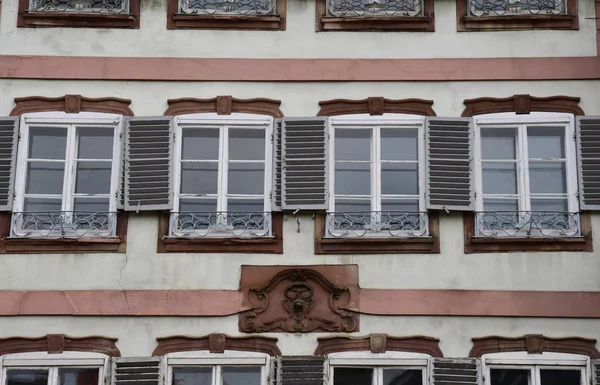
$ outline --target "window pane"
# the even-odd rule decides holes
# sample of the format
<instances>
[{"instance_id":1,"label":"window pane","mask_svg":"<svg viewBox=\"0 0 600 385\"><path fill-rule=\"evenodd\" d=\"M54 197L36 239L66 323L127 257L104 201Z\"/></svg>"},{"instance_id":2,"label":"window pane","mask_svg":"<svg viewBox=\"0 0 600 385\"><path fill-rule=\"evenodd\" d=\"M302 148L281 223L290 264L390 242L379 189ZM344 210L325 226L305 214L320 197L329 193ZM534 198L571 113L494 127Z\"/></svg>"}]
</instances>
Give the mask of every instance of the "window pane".
<instances>
[{"instance_id":1,"label":"window pane","mask_svg":"<svg viewBox=\"0 0 600 385\"><path fill-rule=\"evenodd\" d=\"M114 132L114 128L110 127L78 127L78 133L79 139L77 157L80 159L112 159Z\"/></svg>"},{"instance_id":2,"label":"window pane","mask_svg":"<svg viewBox=\"0 0 600 385\"><path fill-rule=\"evenodd\" d=\"M383 369L383 385L422 385L423 381L422 377L424 372L421 370L387 369Z\"/></svg>"},{"instance_id":3,"label":"window pane","mask_svg":"<svg viewBox=\"0 0 600 385\"><path fill-rule=\"evenodd\" d=\"M540 372L541 381L541 385L581 385L581 370L551 370L541 369Z\"/></svg>"},{"instance_id":4,"label":"window pane","mask_svg":"<svg viewBox=\"0 0 600 385\"><path fill-rule=\"evenodd\" d=\"M217 202L216 198L212 199L189 199L181 199L179 205L179 212L182 213L188 212L189 213L213 213L217 211Z\"/></svg>"},{"instance_id":5,"label":"window pane","mask_svg":"<svg viewBox=\"0 0 600 385\"><path fill-rule=\"evenodd\" d=\"M222 367L222 385L261 385L261 367Z\"/></svg>"},{"instance_id":6,"label":"window pane","mask_svg":"<svg viewBox=\"0 0 600 385\"><path fill-rule=\"evenodd\" d=\"M88 194L106 194L110 193L112 163L111 162L77 161L77 168L75 188L75 193Z\"/></svg>"},{"instance_id":7,"label":"window pane","mask_svg":"<svg viewBox=\"0 0 600 385\"><path fill-rule=\"evenodd\" d=\"M484 211L500 212L503 211L519 211L518 202L516 199L484 199L483 207Z\"/></svg>"},{"instance_id":8,"label":"window pane","mask_svg":"<svg viewBox=\"0 0 600 385\"><path fill-rule=\"evenodd\" d=\"M339 198L335 198L335 212L341 213L360 212L371 212L371 204L370 200L362 199L355 199Z\"/></svg>"},{"instance_id":9,"label":"window pane","mask_svg":"<svg viewBox=\"0 0 600 385\"><path fill-rule=\"evenodd\" d=\"M507 163L485 162L482 165L483 194L517 194L517 171L515 163Z\"/></svg>"},{"instance_id":10,"label":"window pane","mask_svg":"<svg viewBox=\"0 0 600 385\"><path fill-rule=\"evenodd\" d=\"M528 154L529 158L565 158L564 147L565 127L527 127L528 141Z\"/></svg>"},{"instance_id":11,"label":"window pane","mask_svg":"<svg viewBox=\"0 0 600 385\"><path fill-rule=\"evenodd\" d=\"M490 375L491 385L529 385L531 372L530 370L516 369L490 369Z\"/></svg>"},{"instance_id":12,"label":"window pane","mask_svg":"<svg viewBox=\"0 0 600 385\"><path fill-rule=\"evenodd\" d=\"M33 198L24 198L24 212L58 212L62 210L62 203L61 199L55 199Z\"/></svg>"},{"instance_id":13,"label":"window pane","mask_svg":"<svg viewBox=\"0 0 600 385\"><path fill-rule=\"evenodd\" d=\"M184 128L182 131L182 159L187 160L218 160L219 156L219 129L199 128Z\"/></svg>"},{"instance_id":14,"label":"window pane","mask_svg":"<svg viewBox=\"0 0 600 385\"><path fill-rule=\"evenodd\" d=\"M482 159L516 159L516 139L517 127L510 127L508 128L481 128L481 153Z\"/></svg>"},{"instance_id":15,"label":"window pane","mask_svg":"<svg viewBox=\"0 0 600 385\"><path fill-rule=\"evenodd\" d=\"M48 381L48 370L30 369L32 370L10 369L6 369L6 385L47 385Z\"/></svg>"},{"instance_id":16,"label":"window pane","mask_svg":"<svg viewBox=\"0 0 600 385\"><path fill-rule=\"evenodd\" d=\"M92 212L109 212L109 199L107 198L100 199L88 198L74 198L74 206L73 211Z\"/></svg>"},{"instance_id":17,"label":"window pane","mask_svg":"<svg viewBox=\"0 0 600 385\"><path fill-rule=\"evenodd\" d=\"M567 189L566 184L566 172L565 163L561 162L529 162L529 169L530 189L532 193L566 193Z\"/></svg>"},{"instance_id":18,"label":"window pane","mask_svg":"<svg viewBox=\"0 0 600 385\"><path fill-rule=\"evenodd\" d=\"M263 198L257 199L236 199L228 198L228 204L227 211L234 213L243 213L247 212L260 213L264 213L264 202Z\"/></svg>"},{"instance_id":19,"label":"window pane","mask_svg":"<svg viewBox=\"0 0 600 385\"><path fill-rule=\"evenodd\" d=\"M539 199L531 198L531 211L539 211L560 212L568 212L568 203L566 199Z\"/></svg>"},{"instance_id":20,"label":"window pane","mask_svg":"<svg viewBox=\"0 0 600 385\"><path fill-rule=\"evenodd\" d=\"M99 369L95 368L59 368L58 372L59 376L59 385L97 385L99 381Z\"/></svg>"},{"instance_id":21,"label":"window pane","mask_svg":"<svg viewBox=\"0 0 600 385\"><path fill-rule=\"evenodd\" d=\"M203 367L185 368L182 367L178 368L172 368L172 385L212 385L212 367Z\"/></svg>"},{"instance_id":22,"label":"window pane","mask_svg":"<svg viewBox=\"0 0 600 385\"><path fill-rule=\"evenodd\" d=\"M25 193L30 194L62 194L63 189L64 167L64 162L28 162L27 179Z\"/></svg>"},{"instance_id":23,"label":"window pane","mask_svg":"<svg viewBox=\"0 0 600 385\"><path fill-rule=\"evenodd\" d=\"M372 385L373 369L369 368L334 368L334 385Z\"/></svg>"},{"instance_id":24,"label":"window pane","mask_svg":"<svg viewBox=\"0 0 600 385\"><path fill-rule=\"evenodd\" d=\"M251 129L229 129L229 160L265 160L265 130Z\"/></svg>"},{"instance_id":25,"label":"window pane","mask_svg":"<svg viewBox=\"0 0 600 385\"><path fill-rule=\"evenodd\" d=\"M29 158L42 159L65 159L66 149L67 127L31 127L29 131Z\"/></svg>"},{"instance_id":26,"label":"window pane","mask_svg":"<svg viewBox=\"0 0 600 385\"><path fill-rule=\"evenodd\" d=\"M371 164L367 163L336 163L335 178L335 194L361 195L371 195Z\"/></svg>"},{"instance_id":27,"label":"window pane","mask_svg":"<svg viewBox=\"0 0 600 385\"><path fill-rule=\"evenodd\" d=\"M413 212L419 212L419 203L417 199L404 200L396 199L382 199L381 206L381 210L385 212L396 212L400 213Z\"/></svg>"},{"instance_id":28,"label":"window pane","mask_svg":"<svg viewBox=\"0 0 600 385\"><path fill-rule=\"evenodd\" d=\"M336 129L335 134L335 160L356 160L371 161L371 139L372 129Z\"/></svg>"},{"instance_id":29,"label":"window pane","mask_svg":"<svg viewBox=\"0 0 600 385\"><path fill-rule=\"evenodd\" d=\"M229 163L228 186L228 194L264 194L265 174L264 163Z\"/></svg>"},{"instance_id":30,"label":"window pane","mask_svg":"<svg viewBox=\"0 0 600 385\"><path fill-rule=\"evenodd\" d=\"M413 195L418 195L418 164L392 163L382 163L381 188L382 194Z\"/></svg>"},{"instance_id":31,"label":"window pane","mask_svg":"<svg viewBox=\"0 0 600 385\"><path fill-rule=\"evenodd\" d=\"M418 131L417 129L381 129L381 160L418 160L418 143L417 139Z\"/></svg>"},{"instance_id":32,"label":"window pane","mask_svg":"<svg viewBox=\"0 0 600 385\"><path fill-rule=\"evenodd\" d=\"M181 179L181 193L206 194L216 194L218 186L218 163L200 162L182 162Z\"/></svg>"}]
</instances>

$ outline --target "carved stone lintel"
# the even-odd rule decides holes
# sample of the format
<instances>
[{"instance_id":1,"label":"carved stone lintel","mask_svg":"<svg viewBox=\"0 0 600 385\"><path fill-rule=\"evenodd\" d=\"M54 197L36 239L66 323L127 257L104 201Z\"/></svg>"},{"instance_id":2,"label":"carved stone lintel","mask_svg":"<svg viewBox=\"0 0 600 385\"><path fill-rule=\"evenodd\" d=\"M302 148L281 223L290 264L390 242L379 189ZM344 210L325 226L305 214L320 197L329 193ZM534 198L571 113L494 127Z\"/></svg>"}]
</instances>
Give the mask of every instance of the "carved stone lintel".
<instances>
[{"instance_id":1,"label":"carved stone lintel","mask_svg":"<svg viewBox=\"0 0 600 385\"><path fill-rule=\"evenodd\" d=\"M203 350L207 350L213 353L222 353L226 350L244 351L265 353L274 356L282 355L277 346L277 338L258 336L250 336L234 337L219 333L216 333L200 337L180 336L176 336L157 338L158 344L151 355L156 356L162 356L169 353L190 351Z\"/></svg>"},{"instance_id":2,"label":"carved stone lintel","mask_svg":"<svg viewBox=\"0 0 600 385\"><path fill-rule=\"evenodd\" d=\"M29 338L30 337L13 337L0 339L0 356L6 354L14 353L37 352L46 352L50 354L59 354L65 351L71 351L92 352L104 354L113 357L120 357L120 352L116 345L117 338L101 337L102 336L79 337L72 337L61 334L51 334L46 336Z\"/></svg>"},{"instance_id":3,"label":"carved stone lintel","mask_svg":"<svg viewBox=\"0 0 600 385\"><path fill-rule=\"evenodd\" d=\"M382 97L369 97L368 100L368 104L369 114L372 115L383 115L385 108L384 109L385 99Z\"/></svg>"},{"instance_id":4,"label":"carved stone lintel","mask_svg":"<svg viewBox=\"0 0 600 385\"><path fill-rule=\"evenodd\" d=\"M469 354L470 357L480 357L484 354L504 352L525 351L531 354L539 354L546 352L567 353L585 355L595 359L600 358L600 353L596 347L596 340L579 337L552 338L539 334L532 334L519 337L510 337L490 336L472 339L474 344Z\"/></svg>"},{"instance_id":5,"label":"carved stone lintel","mask_svg":"<svg viewBox=\"0 0 600 385\"><path fill-rule=\"evenodd\" d=\"M371 334L370 337L370 351L373 353L384 353L386 352L387 342L387 334L378 333L376 334Z\"/></svg>"},{"instance_id":6,"label":"carved stone lintel","mask_svg":"<svg viewBox=\"0 0 600 385\"><path fill-rule=\"evenodd\" d=\"M226 335L221 333L215 333L209 335L209 351L213 353L222 353L225 351L226 339Z\"/></svg>"},{"instance_id":7,"label":"carved stone lintel","mask_svg":"<svg viewBox=\"0 0 600 385\"><path fill-rule=\"evenodd\" d=\"M15 98L15 106L9 115L14 116L19 116L26 113L54 111L69 113L89 112L112 113L127 116L134 116L133 112L129 107L131 100L112 97L96 98L90 98L79 95L70 94L61 97L51 98L38 96Z\"/></svg>"},{"instance_id":8,"label":"carved stone lintel","mask_svg":"<svg viewBox=\"0 0 600 385\"><path fill-rule=\"evenodd\" d=\"M340 99L336 99L318 102L321 108L317 116L335 116L339 115L367 113L371 115L382 115L385 113L396 113L411 114L425 116L437 116L432 108L433 101L413 98L411 99L389 99L381 97L368 97L370 98L360 100Z\"/></svg>"},{"instance_id":9,"label":"carved stone lintel","mask_svg":"<svg viewBox=\"0 0 600 385\"><path fill-rule=\"evenodd\" d=\"M234 98L231 96L218 96L215 98L206 99L192 98L187 98L171 99L167 100L169 107L164 113L165 116L171 116L198 113L216 113L219 115L229 115L233 112L266 115L276 118L283 117L283 112L279 109L281 101L265 98L243 99Z\"/></svg>"},{"instance_id":10,"label":"carved stone lintel","mask_svg":"<svg viewBox=\"0 0 600 385\"><path fill-rule=\"evenodd\" d=\"M428 354L433 357L443 357L443 354L438 345L439 340L431 337L421 336L396 337L385 334L370 334L372 335L358 337L338 336L318 338L318 346L314 353L316 355L327 355L332 353L354 351L370 351L373 353L384 353L387 351L399 351Z\"/></svg>"},{"instance_id":11,"label":"carved stone lintel","mask_svg":"<svg viewBox=\"0 0 600 385\"><path fill-rule=\"evenodd\" d=\"M79 113L81 110L81 99L82 99L81 95L65 95L65 112L70 113Z\"/></svg>"},{"instance_id":12,"label":"carved stone lintel","mask_svg":"<svg viewBox=\"0 0 600 385\"><path fill-rule=\"evenodd\" d=\"M527 94L523 94L525 95L515 95L514 98L514 109L516 114L529 114L531 111L531 96Z\"/></svg>"},{"instance_id":13,"label":"carved stone lintel","mask_svg":"<svg viewBox=\"0 0 600 385\"><path fill-rule=\"evenodd\" d=\"M58 354L63 353L65 346L65 335L63 334L51 334L46 336L47 338L47 352L50 354Z\"/></svg>"},{"instance_id":14,"label":"carved stone lintel","mask_svg":"<svg viewBox=\"0 0 600 385\"><path fill-rule=\"evenodd\" d=\"M230 96L217 96L217 114L222 115L231 115L232 111L232 97Z\"/></svg>"},{"instance_id":15,"label":"carved stone lintel","mask_svg":"<svg viewBox=\"0 0 600 385\"><path fill-rule=\"evenodd\" d=\"M518 114L528 114L532 112L556 112L571 113L575 115L585 115L584 111L580 108L579 104L580 98L576 97L562 96L538 97L525 94L520 94L505 98L498 98L486 97L464 100L465 108L461 116L464 117L470 117L483 114L507 112L514 112Z\"/></svg>"},{"instance_id":16,"label":"carved stone lintel","mask_svg":"<svg viewBox=\"0 0 600 385\"><path fill-rule=\"evenodd\" d=\"M525 337L525 341L526 349L529 354L542 354L543 352L544 339L543 335L535 334L537 335L526 335Z\"/></svg>"}]
</instances>

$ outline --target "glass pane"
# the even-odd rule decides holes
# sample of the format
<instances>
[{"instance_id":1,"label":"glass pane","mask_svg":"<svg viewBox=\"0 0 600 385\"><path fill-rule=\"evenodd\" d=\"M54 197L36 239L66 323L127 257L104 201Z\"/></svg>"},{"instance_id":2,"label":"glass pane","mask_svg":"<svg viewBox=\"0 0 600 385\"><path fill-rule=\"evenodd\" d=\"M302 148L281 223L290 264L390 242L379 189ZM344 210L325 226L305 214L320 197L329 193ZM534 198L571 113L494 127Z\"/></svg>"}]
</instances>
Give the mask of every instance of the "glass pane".
<instances>
[{"instance_id":1,"label":"glass pane","mask_svg":"<svg viewBox=\"0 0 600 385\"><path fill-rule=\"evenodd\" d=\"M24 198L24 212L60 212L62 209L62 204L61 199L55 199L33 198Z\"/></svg>"},{"instance_id":2,"label":"glass pane","mask_svg":"<svg viewBox=\"0 0 600 385\"><path fill-rule=\"evenodd\" d=\"M482 159L516 159L516 139L517 127L510 127L508 128L481 128L481 153Z\"/></svg>"},{"instance_id":3,"label":"glass pane","mask_svg":"<svg viewBox=\"0 0 600 385\"><path fill-rule=\"evenodd\" d=\"M182 159L187 160L219 160L219 129L199 128L184 128L182 131Z\"/></svg>"},{"instance_id":4,"label":"glass pane","mask_svg":"<svg viewBox=\"0 0 600 385\"><path fill-rule=\"evenodd\" d=\"M222 377L222 385L261 385L261 367L247 367L222 367L221 371Z\"/></svg>"},{"instance_id":5,"label":"glass pane","mask_svg":"<svg viewBox=\"0 0 600 385\"><path fill-rule=\"evenodd\" d=\"M371 164L367 163L336 163L335 178L335 194L361 195L371 195Z\"/></svg>"},{"instance_id":6,"label":"glass pane","mask_svg":"<svg viewBox=\"0 0 600 385\"><path fill-rule=\"evenodd\" d=\"M413 195L418 195L418 164L392 163L383 163L381 173L381 184L382 194Z\"/></svg>"},{"instance_id":7,"label":"glass pane","mask_svg":"<svg viewBox=\"0 0 600 385\"><path fill-rule=\"evenodd\" d=\"M265 160L265 130L251 129L229 129L229 160Z\"/></svg>"},{"instance_id":8,"label":"glass pane","mask_svg":"<svg viewBox=\"0 0 600 385\"><path fill-rule=\"evenodd\" d=\"M29 158L42 159L65 159L66 149L67 127L31 127L29 131Z\"/></svg>"},{"instance_id":9,"label":"glass pane","mask_svg":"<svg viewBox=\"0 0 600 385\"><path fill-rule=\"evenodd\" d=\"M424 371L411 369L412 370L396 369L383 369L383 385L422 385L423 381L422 377Z\"/></svg>"},{"instance_id":10,"label":"glass pane","mask_svg":"<svg viewBox=\"0 0 600 385\"><path fill-rule=\"evenodd\" d=\"M6 385L47 385L48 381L48 370L32 369L28 370L14 369L6 369Z\"/></svg>"},{"instance_id":11,"label":"glass pane","mask_svg":"<svg viewBox=\"0 0 600 385\"><path fill-rule=\"evenodd\" d=\"M228 186L228 194L264 194L265 174L264 163L229 163Z\"/></svg>"},{"instance_id":12,"label":"glass pane","mask_svg":"<svg viewBox=\"0 0 600 385\"><path fill-rule=\"evenodd\" d=\"M399 213L414 212L419 212L419 203L417 199L404 200L394 199L382 199L381 206L382 206L381 210L384 212L395 212Z\"/></svg>"},{"instance_id":13,"label":"glass pane","mask_svg":"<svg viewBox=\"0 0 600 385\"><path fill-rule=\"evenodd\" d=\"M212 367L176 367L172 369L172 385L212 385Z\"/></svg>"},{"instance_id":14,"label":"glass pane","mask_svg":"<svg viewBox=\"0 0 600 385\"><path fill-rule=\"evenodd\" d=\"M529 162L529 169L530 189L532 193L566 193L567 189L566 182L566 170L565 163L561 162Z\"/></svg>"},{"instance_id":15,"label":"glass pane","mask_svg":"<svg viewBox=\"0 0 600 385\"><path fill-rule=\"evenodd\" d=\"M490 369L490 375L491 385L529 385L531 372L530 370L516 369Z\"/></svg>"},{"instance_id":16,"label":"glass pane","mask_svg":"<svg viewBox=\"0 0 600 385\"><path fill-rule=\"evenodd\" d=\"M511 212L519 210L518 203L517 199L492 199L488 198L484 199L483 206L483 211L498 212L509 211Z\"/></svg>"},{"instance_id":17,"label":"glass pane","mask_svg":"<svg viewBox=\"0 0 600 385\"><path fill-rule=\"evenodd\" d=\"M181 183L180 187L181 193L206 194L216 194L218 187L218 163L200 162L182 162L181 179Z\"/></svg>"},{"instance_id":18,"label":"glass pane","mask_svg":"<svg viewBox=\"0 0 600 385\"><path fill-rule=\"evenodd\" d=\"M181 199L179 205L179 212L182 213L186 212L191 213L213 213L217 211L217 202L216 198L212 199L187 199Z\"/></svg>"},{"instance_id":19,"label":"glass pane","mask_svg":"<svg viewBox=\"0 0 600 385\"><path fill-rule=\"evenodd\" d=\"M356 160L371 161L371 141L372 129L336 129L335 134L335 160Z\"/></svg>"},{"instance_id":20,"label":"glass pane","mask_svg":"<svg viewBox=\"0 0 600 385\"><path fill-rule=\"evenodd\" d=\"M517 171L515 163L506 163L484 162L482 166L483 194L517 194Z\"/></svg>"},{"instance_id":21,"label":"glass pane","mask_svg":"<svg viewBox=\"0 0 600 385\"><path fill-rule=\"evenodd\" d=\"M74 198L74 206L73 211L88 212L109 212L109 199L107 198L102 199L86 198Z\"/></svg>"},{"instance_id":22,"label":"glass pane","mask_svg":"<svg viewBox=\"0 0 600 385\"><path fill-rule=\"evenodd\" d=\"M78 133L79 139L77 157L80 159L112 159L114 136L114 128L110 127L78 127Z\"/></svg>"},{"instance_id":23,"label":"glass pane","mask_svg":"<svg viewBox=\"0 0 600 385\"><path fill-rule=\"evenodd\" d=\"M539 199L531 198L531 211L561 212L568 212L568 203L566 199Z\"/></svg>"},{"instance_id":24,"label":"glass pane","mask_svg":"<svg viewBox=\"0 0 600 385\"><path fill-rule=\"evenodd\" d=\"M59 376L59 385L98 385L99 381L99 369L95 368L59 368L58 372Z\"/></svg>"},{"instance_id":25,"label":"glass pane","mask_svg":"<svg viewBox=\"0 0 600 385\"><path fill-rule=\"evenodd\" d=\"M527 127L528 141L528 154L529 158L564 158L565 156L564 150L565 150L564 140L565 134L565 127Z\"/></svg>"},{"instance_id":26,"label":"glass pane","mask_svg":"<svg viewBox=\"0 0 600 385\"><path fill-rule=\"evenodd\" d=\"M551 370L541 369L540 372L541 381L541 385L581 385L581 370L563 370L549 369Z\"/></svg>"},{"instance_id":27,"label":"glass pane","mask_svg":"<svg viewBox=\"0 0 600 385\"><path fill-rule=\"evenodd\" d=\"M381 160L418 160L418 129L381 129Z\"/></svg>"},{"instance_id":28,"label":"glass pane","mask_svg":"<svg viewBox=\"0 0 600 385\"><path fill-rule=\"evenodd\" d=\"M335 212L341 213L362 212L371 212L371 204L370 200L366 200L341 198L335 198Z\"/></svg>"},{"instance_id":29,"label":"glass pane","mask_svg":"<svg viewBox=\"0 0 600 385\"><path fill-rule=\"evenodd\" d=\"M373 376L373 368L334 368L334 385L371 385Z\"/></svg>"},{"instance_id":30,"label":"glass pane","mask_svg":"<svg viewBox=\"0 0 600 385\"><path fill-rule=\"evenodd\" d=\"M29 162L27 172L25 193L30 194L62 194L63 189L64 167L64 162Z\"/></svg>"},{"instance_id":31,"label":"glass pane","mask_svg":"<svg viewBox=\"0 0 600 385\"><path fill-rule=\"evenodd\" d=\"M233 213L243 213L247 212L262 213L264 212L264 199L236 199L228 198L228 204L227 211Z\"/></svg>"},{"instance_id":32,"label":"glass pane","mask_svg":"<svg viewBox=\"0 0 600 385\"><path fill-rule=\"evenodd\" d=\"M110 193L112 162L78 161L75 188L75 193L88 194L106 194Z\"/></svg>"}]
</instances>

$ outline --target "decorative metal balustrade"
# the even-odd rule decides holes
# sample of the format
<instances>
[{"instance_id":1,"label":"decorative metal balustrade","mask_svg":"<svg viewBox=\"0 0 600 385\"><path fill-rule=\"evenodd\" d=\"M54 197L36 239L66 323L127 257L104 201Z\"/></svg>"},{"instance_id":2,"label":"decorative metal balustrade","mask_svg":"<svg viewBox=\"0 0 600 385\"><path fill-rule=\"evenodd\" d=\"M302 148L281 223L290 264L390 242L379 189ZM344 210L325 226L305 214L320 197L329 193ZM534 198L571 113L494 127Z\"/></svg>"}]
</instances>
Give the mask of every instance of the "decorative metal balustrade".
<instances>
[{"instance_id":1,"label":"decorative metal balustrade","mask_svg":"<svg viewBox=\"0 0 600 385\"><path fill-rule=\"evenodd\" d=\"M578 213L556 212L531 212L514 211L510 212L476 212L475 236L480 237L575 237L580 236L580 222Z\"/></svg>"},{"instance_id":2,"label":"decorative metal balustrade","mask_svg":"<svg viewBox=\"0 0 600 385\"><path fill-rule=\"evenodd\" d=\"M327 7L329 16L342 17L396 16L421 16L422 12L423 4L422 0L327 0Z\"/></svg>"},{"instance_id":3,"label":"decorative metal balustrade","mask_svg":"<svg viewBox=\"0 0 600 385\"><path fill-rule=\"evenodd\" d=\"M11 237L22 238L68 238L97 237L106 238L115 236L117 212L88 212L78 211L76 212L17 212L12 215Z\"/></svg>"},{"instance_id":4,"label":"decorative metal balustrade","mask_svg":"<svg viewBox=\"0 0 600 385\"><path fill-rule=\"evenodd\" d=\"M246 213L214 212L204 213L196 212L192 213L188 212L182 212L178 213L171 213L170 228L170 237L219 237L242 238L268 237L271 236L271 213Z\"/></svg>"},{"instance_id":5,"label":"decorative metal balustrade","mask_svg":"<svg viewBox=\"0 0 600 385\"><path fill-rule=\"evenodd\" d=\"M129 12L129 5L128 0L31 0L29 10L31 12L67 12L90 13L120 14Z\"/></svg>"},{"instance_id":6,"label":"decorative metal balustrade","mask_svg":"<svg viewBox=\"0 0 600 385\"><path fill-rule=\"evenodd\" d=\"M428 230L428 217L426 212L337 212L327 214L326 229L326 237L421 237L425 237L429 235Z\"/></svg>"},{"instance_id":7,"label":"decorative metal balustrade","mask_svg":"<svg viewBox=\"0 0 600 385\"><path fill-rule=\"evenodd\" d=\"M557 15L566 13L565 1L561 0L467 0L469 3L469 8L471 16L481 17L482 16L492 16L515 15L524 14L539 15Z\"/></svg>"},{"instance_id":8,"label":"decorative metal balustrade","mask_svg":"<svg viewBox=\"0 0 600 385\"><path fill-rule=\"evenodd\" d=\"M275 13L275 0L180 0L180 12L184 14L200 14L217 15L221 14L228 15L269 15Z\"/></svg>"}]
</instances>

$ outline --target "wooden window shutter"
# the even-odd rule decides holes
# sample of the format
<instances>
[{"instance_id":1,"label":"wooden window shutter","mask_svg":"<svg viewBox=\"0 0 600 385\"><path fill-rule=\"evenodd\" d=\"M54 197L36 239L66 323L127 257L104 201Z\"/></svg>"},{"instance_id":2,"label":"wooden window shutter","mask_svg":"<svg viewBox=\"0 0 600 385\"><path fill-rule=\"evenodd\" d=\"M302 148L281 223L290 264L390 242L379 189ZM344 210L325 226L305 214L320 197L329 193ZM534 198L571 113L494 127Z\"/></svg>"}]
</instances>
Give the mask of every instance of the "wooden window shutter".
<instances>
[{"instance_id":1,"label":"wooden window shutter","mask_svg":"<svg viewBox=\"0 0 600 385\"><path fill-rule=\"evenodd\" d=\"M473 358L433 358L433 368L432 385L476 385L480 384L480 363L479 359Z\"/></svg>"},{"instance_id":2,"label":"wooden window shutter","mask_svg":"<svg viewBox=\"0 0 600 385\"><path fill-rule=\"evenodd\" d=\"M120 154L121 158L119 164L119 173L120 177L119 184L117 191L117 209L124 209L125 195L125 162L126 158L125 133L121 133L122 137L120 142L121 146L121 150Z\"/></svg>"},{"instance_id":3,"label":"wooden window shutter","mask_svg":"<svg viewBox=\"0 0 600 385\"><path fill-rule=\"evenodd\" d=\"M17 148L19 133L19 117L0 117L0 206L0 211L11 211L14 197L14 189L16 161Z\"/></svg>"},{"instance_id":4,"label":"wooden window shutter","mask_svg":"<svg viewBox=\"0 0 600 385\"><path fill-rule=\"evenodd\" d=\"M126 211L149 210L167 210L172 209L172 164L173 142L173 119L169 117L133 117L127 119L126 140L125 185L125 199L124 206Z\"/></svg>"},{"instance_id":5,"label":"wooden window shutter","mask_svg":"<svg viewBox=\"0 0 600 385\"><path fill-rule=\"evenodd\" d=\"M475 207L474 196L473 165L474 143L474 135L472 118L438 118L431 117L426 119L426 139L427 147L426 151L427 165L427 208L437 210L474 211Z\"/></svg>"},{"instance_id":6,"label":"wooden window shutter","mask_svg":"<svg viewBox=\"0 0 600 385\"><path fill-rule=\"evenodd\" d=\"M591 361L592 373L592 379L593 385L600 385L600 359L596 359Z\"/></svg>"},{"instance_id":7,"label":"wooden window shutter","mask_svg":"<svg viewBox=\"0 0 600 385\"><path fill-rule=\"evenodd\" d=\"M325 371L325 357L319 356L283 356L277 358L276 371L276 385L295 385L299 384L306 385L324 385L326 376Z\"/></svg>"},{"instance_id":8,"label":"wooden window shutter","mask_svg":"<svg viewBox=\"0 0 600 385\"><path fill-rule=\"evenodd\" d=\"M600 210L600 116L594 117L590 117L578 116L576 123L576 129L578 164L579 195L580 207L581 210Z\"/></svg>"},{"instance_id":9,"label":"wooden window shutter","mask_svg":"<svg viewBox=\"0 0 600 385\"><path fill-rule=\"evenodd\" d=\"M328 134L327 129L328 123L327 118L319 117L309 118L282 118L282 199L281 206L283 210L326 210L328 206L327 186L328 174Z\"/></svg>"},{"instance_id":10,"label":"wooden window shutter","mask_svg":"<svg viewBox=\"0 0 600 385\"><path fill-rule=\"evenodd\" d=\"M161 361L160 357L120 357L112 359L111 366L111 385L158 385L162 383L161 378L161 372L160 367Z\"/></svg>"},{"instance_id":11,"label":"wooden window shutter","mask_svg":"<svg viewBox=\"0 0 600 385\"><path fill-rule=\"evenodd\" d=\"M273 176L272 199L272 211L281 211L282 185L282 123L281 119L275 119L274 123L273 138Z\"/></svg>"}]
</instances>

